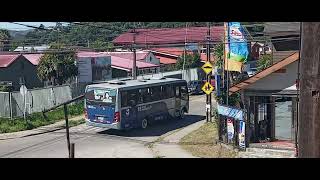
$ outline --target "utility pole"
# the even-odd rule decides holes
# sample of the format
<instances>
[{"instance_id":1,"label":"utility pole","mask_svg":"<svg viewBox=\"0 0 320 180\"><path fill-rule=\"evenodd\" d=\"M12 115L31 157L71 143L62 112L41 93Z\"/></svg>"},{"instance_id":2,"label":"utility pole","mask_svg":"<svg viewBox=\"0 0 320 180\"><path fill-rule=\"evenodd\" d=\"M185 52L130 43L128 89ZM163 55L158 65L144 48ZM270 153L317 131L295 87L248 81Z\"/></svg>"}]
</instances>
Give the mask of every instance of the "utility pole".
<instances>
[{"instance_id":1,"label":"utility pole","mask_svg":"<svg viewBox=\"0 0 320 180\"><path fill-rule=\"evenodd\" d=\"M226 74L226 104L228 107L229 103L229 70L228 68L229 60L225 59L226 71L227 69ZM227 46L229 42L229 30L228 23L224 23L227 25L225 25L226 29L226 42L225 46ZM227 58L227 53L226 56ZM224 71L223 73L225 73ZM228 50L229 52L229 49Z\"/></svg>"},{"instance_id":2,"label":"utility pole","mask_svg":"<svg viewBox=\"0 0 320 180\"><path fill-rule=\"evenodd\" d=\"M211 122L211 116L212 112L211 114L212 109L211 106L211 93L208 95L207 93L206 98L206 105L210 105L210 107L211 108L207 109L206 114L206 122ZM208 21L207 26L208 26L207 35L207 44L206 48L207 62L210 62L210 25ZM206 82L211 84L211 73L208 73L206 76Z\"/></svg>"},{"instance_id":3,"label":"utility pole","mask_svg":"<svg viewBox=\"0 0 320 180\"><path fill-rule=\"evenodd\" d=\"M136 39L136 34L135 27L135 23L134 21L133 30L133 43L132 47L133 55L133 60L132 73L132 77L133 79L137 79L136 68L136 49L135 45L136 41L135 43Z\"/></svg>"},{"instance_id":4,"label":"utility pole","mask_svg":"<svg viewBox=\"0 0 320 180\"><path fill-rule=\"evenodd\" d=\"M320 39L320 22L303 22L301 30L301 39L300 62L300 67L301 73L299 86L300 92L299 110L298 145L298 157L303 158L320 158L320 90L320 59L319 55Z\"/></svg>"}]
</instances>

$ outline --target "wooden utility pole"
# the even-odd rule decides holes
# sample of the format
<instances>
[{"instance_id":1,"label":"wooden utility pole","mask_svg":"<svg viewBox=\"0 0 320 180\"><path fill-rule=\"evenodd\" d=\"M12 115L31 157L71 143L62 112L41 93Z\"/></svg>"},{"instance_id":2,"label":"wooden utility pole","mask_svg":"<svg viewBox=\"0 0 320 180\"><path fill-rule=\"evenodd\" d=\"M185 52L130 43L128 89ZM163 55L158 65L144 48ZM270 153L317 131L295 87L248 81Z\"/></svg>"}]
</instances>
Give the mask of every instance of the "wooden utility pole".
<instances>
[{"instance_id":1,"label":"wooden utility pole","mask_svg":"<svg viewBox=\"0 0 320 180\"><path fill-rule=\"evenodd\" d=\"M132 47L133 51L133 62L132 73L132 77L133 79L137 79L136 66L136 49L135 45L136 37L135 24L134 22L133 33L133 43Z\"/></svg>"},{"instance_id":2,"label":"wooden utility pole","mask_svg":"<svg viewBox=\"0 0 320 180\"><path fill-rule=\"evenodd\" d=\"M300 92L299 118L298 137L298 157L305 158L320 158L320 56L319 52L320 44L320 22L306 22L302 23L301 34L300 67L301 73L299 86Z\"/></svg>"}]
</instances>

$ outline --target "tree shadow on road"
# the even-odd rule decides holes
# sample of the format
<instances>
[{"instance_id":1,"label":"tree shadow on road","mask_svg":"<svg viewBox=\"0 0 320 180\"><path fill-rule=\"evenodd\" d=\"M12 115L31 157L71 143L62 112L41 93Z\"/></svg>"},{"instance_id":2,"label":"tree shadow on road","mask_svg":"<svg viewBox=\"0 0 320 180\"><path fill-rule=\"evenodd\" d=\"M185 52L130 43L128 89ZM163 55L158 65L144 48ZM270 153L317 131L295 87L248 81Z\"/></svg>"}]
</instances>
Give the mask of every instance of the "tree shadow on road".
<instances>
[{"instance_id":1,"label":"tree shadow on road","mask_svg":"<svg viewBox=\"0 0 320 180\"><path fill-rule=\"evenodd\" d=\"M181 120L177 119L172 119L154 124L150 125L147 129L132 129L128 131L123 131L112 129L110 129L103 131L97 133L101 134L114 135L118 136L129 137L137 137L156 136L160 136L166 133L177 129L182 128L202 120L205 119L205 116L197 115L185 115L185 118Z\"/></svg>"}]
</instances>

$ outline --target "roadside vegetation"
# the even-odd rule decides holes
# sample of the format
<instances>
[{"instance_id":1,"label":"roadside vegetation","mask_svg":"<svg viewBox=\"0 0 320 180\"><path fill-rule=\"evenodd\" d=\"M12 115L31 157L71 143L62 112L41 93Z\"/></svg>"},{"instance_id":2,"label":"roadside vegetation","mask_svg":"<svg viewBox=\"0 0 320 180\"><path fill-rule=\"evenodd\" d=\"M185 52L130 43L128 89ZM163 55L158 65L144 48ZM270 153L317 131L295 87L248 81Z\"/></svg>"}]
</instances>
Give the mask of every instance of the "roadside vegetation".
<instances>
[{"instance_id":1,"label":"roadside vegetation","mask_svg":"<svg viewBox=\"0 0 320 180\"><path fill-rule=\"evenodd\" d=\"M207 158L233 158L237 155L236 151L231 150L224 147L216 143L217 135L218 137L217 130L217 126L215 122L211 123L206 123L198 129L192 132L186 136L181 139L179 143L182 147L184 149L192 154L193 156Z\"/></svg>"},{"instance_id":2,"label":"roadside vegetation","mask_svg":"<svg viewBox=\"0 0 320 180\"><path fill-rule=\"evenodd\" d=\"M64 120L64 113L63 108L59 108L57 109L46 113L47 117L47 119L44 118L41 112L31 114L27 116L26 120L25 121L23 117L21 117L14 119L4 118L0 118L0 133L7 133L33 129L39 127L55 123L59 121ZM84 110L84 106L83 102L72 105L68 105L68 117L70 118L83 114ZM84 120L80 120L79 122L74 121L70 121L70 126L80 125L78 124L84 123Z\"/></svg>"}]
</instances>

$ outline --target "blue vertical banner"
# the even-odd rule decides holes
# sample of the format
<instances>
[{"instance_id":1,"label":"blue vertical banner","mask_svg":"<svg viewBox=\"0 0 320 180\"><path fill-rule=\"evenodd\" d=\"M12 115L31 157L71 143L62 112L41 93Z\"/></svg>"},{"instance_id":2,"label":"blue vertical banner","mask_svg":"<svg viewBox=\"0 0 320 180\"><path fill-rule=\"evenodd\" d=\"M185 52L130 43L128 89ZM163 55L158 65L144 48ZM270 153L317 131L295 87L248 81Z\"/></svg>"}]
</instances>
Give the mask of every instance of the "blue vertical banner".
<instances>
[{"instance_id":1,"label":"blue vertical banner","mask_svg":"<svg viewBox=\"0 0 320 180\"><path fill-rule=\"evenodd\" d=\"M238 133L239 141L239 147L245 149L246 145L245 140L245 123L244 121L240 121L239 124L239 135Z\"/></svg>"},{"instance_id":2,"label":"blue vertical banner","mask_svg":"<svg viewBox=\"0 0 320 180\"><path fill-rule=\"evenodd\" d=\"M244 29L239 22L231 22L227 23L227 37L228 45L226 49L227 56L226 58L227 62L225 66L225 69L229 71L237 71L241 72L243 63L245 63L248 57L249 53L247 41L244 34L245 34Z\"/></svg>"}]
</instances>

